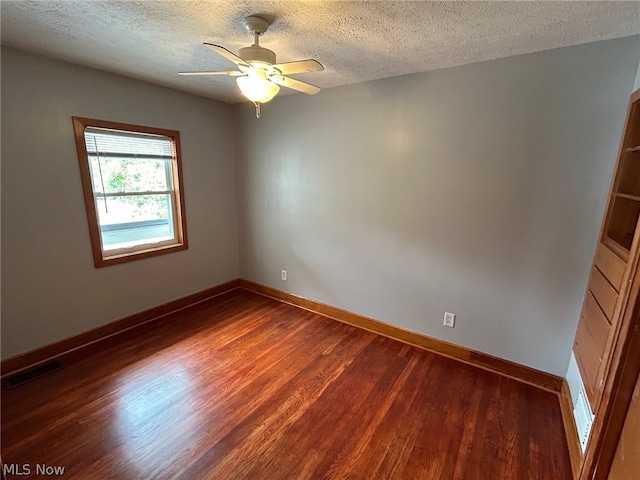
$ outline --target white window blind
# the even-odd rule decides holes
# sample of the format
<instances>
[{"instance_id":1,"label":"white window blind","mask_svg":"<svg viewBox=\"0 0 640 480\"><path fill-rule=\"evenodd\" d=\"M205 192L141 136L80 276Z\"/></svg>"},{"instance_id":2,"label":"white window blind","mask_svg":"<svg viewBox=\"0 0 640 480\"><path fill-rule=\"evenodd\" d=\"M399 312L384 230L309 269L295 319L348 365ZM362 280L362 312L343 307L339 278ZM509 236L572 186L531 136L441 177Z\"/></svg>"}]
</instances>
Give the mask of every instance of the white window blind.
<instances>
[{"instance_id":1,"label":"white window blind","mask_svg":"<svg viewBox=\"0 0 640 480\"><path fill-rule=\"evenodd\" d=\"M98 153L126 158L145 158L170 160L174 158L174 151L173 142L171 138L158 135L149 135L132 132L114 131L106 129L87 127L85 130L85 139L87 152L90 156Z\"/></svg>"}]
</instances>

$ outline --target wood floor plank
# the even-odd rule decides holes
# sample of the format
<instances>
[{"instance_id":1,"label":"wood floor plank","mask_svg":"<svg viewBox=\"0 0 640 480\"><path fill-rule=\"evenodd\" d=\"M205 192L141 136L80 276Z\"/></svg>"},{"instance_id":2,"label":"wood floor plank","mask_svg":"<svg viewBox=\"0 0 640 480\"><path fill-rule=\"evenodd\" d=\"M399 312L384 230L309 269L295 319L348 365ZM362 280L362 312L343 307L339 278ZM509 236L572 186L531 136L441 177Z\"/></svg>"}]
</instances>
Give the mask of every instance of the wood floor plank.
<instances>
[{"instance_id":1,"label":"wood floor plank","mask_svg":"<svg viewBox=\"0 0 640 480\"><path fill-rule=\"evenodd\" d=\"M474 376L469 383L469 393L467 397L468 400L462 409L463 410L461 423L462 433L457 449L456 463L452 478L458 480L462 480L466 478L466 473L469 467L474 468L475 464L470 460L472 452L478 424L478 419L482 395L482 380ZM456 448L456 445L452 445L451 449Z\"/></svg>"},{"instance_id":2,"label":"wood floor plank","mask_svg":"<svg viewBox=\"0 0 640 480\"><path fill-rule=\"evenodd\" d=\"M346 477L350 472L355 471L361 475L355 467L364 456L371 445L375 445L377 438L373 436L378 430L384 419L388 414L392 404L400 390L405 387L407 379L415 367L418 359L415 356L403 369L400 375L397 379L379 407L371 408L372 418L368 425L366 430L359 440L352 452L344 452L343 455L344 460L340 469L336 474L336 478ZM327 472L329 475L332 471L332 469L336 464L335 460Z\"/></svg>"},{"instance_id":3,"label":"wood floor plank","mask_svg":"<svg viewBox=\"0 0 640 480\"><path fill-rule=\"evenodd\" d=\"M256 463L267 456L270 448L277 445L281 435L307 411L324 391L344 370L354 358L353 354L368 344L364 342L355 343L353 339L343 338L339 345L334 346L332 355L319 354L314 362L310 363L301 371L275 392L260 408L245 417L219 443L215 445L190 469L183 473L182 478L197 478L208 472L214 478L225 478L250 471Z\"/></svg>"},{"instance_id":4,"label":"wood floor plank","mask_svg":"<svg viewBox=\"0 0 640 480\"><path fill-rule=\"evenodd\" d=\"M411 349L409 360L413 366L405 383L405 387L399 390L388 410L378 425L372 442L371 440L367 448L354 466L351 477L365 479L378 478L382 476L379 472L383 463L388 455L394 455L396 449L398 432L403 421L410 413L410 408L422 385L423 375L419 368L420 363L424 361L423 352Z\"/></svg>"},{"instance_id":5,"label":"wood floor plank","mask_svg":"<svg viewBox=\"0 0 640 480\"><path fill-rule=\"evenodd\" d=\"M2 390L2 458L6 464L65 466L64 478L73 479L327 479L354 478L473 480L500 479L560 480L572 478L557 396L552 393L392 340L244 290L236 290L131 330L126 336L101 344L91 356L73 361L57 372L13 390Z\"/></svg>"},{"instance_id":6,"label":"wood floor plank","mask_svg":"<svg viewBox=\"0 0 640 480\"><path fill-rule=\"evenodd\" d=\"M445 384L449 373L443 365L439 365L434 355L426 354L424 361L420 366L421 385L417 395L413 397L408 413L399 427L390 451L386 456L378 472L379 476L383 478L409 478L404 476L415 445L424 440L419 438L419 432L426 419L438 407L432 403L433 399L438 397L437 392L439 385ZM435 424L429 439L437 438ZM418 462L422 459L414 459Z\"/></svg>"},{"instance_id":7,"label":"wood floor plank","mask_svg":"<svg viewBox=\"0 0 640 480\"><path fill-rule=\"evenodd\" d=\"M350 427L346 429L342 436L345 440L341 442L334 442L332 446L324 452L323 461L317 465L311 478L346 478L350 472L354 471L355 466L362 457L373 440L373 436L389 410L391 405L399 391L404 387L407 379L417 363L417 359L415 358L409 361L392 364L378 382L365 400L364 407L360 409L356 415L351 418Z\"/></svg>"},{"instance_id":8,"label":"wood floor plank","mask_svg":"<svg viewBox=\"0 0 640 480\"><path fill-rule=\"evenodd\" d=\"M326 456L335 442L344 442L350 440L348 432L356 423L353 419L362 409L377 381L390 368L383 362L372 363L372 358L384 352L384 346L400 349L402 345L382 337L375 337L323 393L316 401L313 409L308 409L300 419L292 425L287 434L288 442L277 444L273 450L267 451L261 462L248 473L248 478L255 478L267 467L288 475L286 478L308 478L314 471L316 467Z\"/></svg>"}]
</instances>

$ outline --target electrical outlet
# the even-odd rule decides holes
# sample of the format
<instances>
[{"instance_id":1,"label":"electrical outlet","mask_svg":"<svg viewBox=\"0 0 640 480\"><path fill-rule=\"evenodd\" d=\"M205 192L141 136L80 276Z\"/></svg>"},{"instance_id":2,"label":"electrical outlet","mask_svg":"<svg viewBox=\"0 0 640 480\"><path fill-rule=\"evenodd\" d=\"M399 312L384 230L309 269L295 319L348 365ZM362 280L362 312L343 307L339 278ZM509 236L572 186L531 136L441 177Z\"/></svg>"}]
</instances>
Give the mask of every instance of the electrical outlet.
<instances>
[{"instance_id":1,"label":"electrical outlet","mask_svg":"<svg viewBox=\"0 0 640 480\"><path fill-rule=\"evenodd\" d=\"M449 327L454 328L456 315L452 313L446 312L445 311L443 325Z\"/></svg>"},{"instance_id":2,"label":"electrical outlet","mask_svg":"<svg viewBox=\"0 0 640 480\"><path fill-rule=\"evenodd\" d=\"M287 281L287 271L285 270L281 270L281 277L282 281Z\"/></svg>"}]
</instances>

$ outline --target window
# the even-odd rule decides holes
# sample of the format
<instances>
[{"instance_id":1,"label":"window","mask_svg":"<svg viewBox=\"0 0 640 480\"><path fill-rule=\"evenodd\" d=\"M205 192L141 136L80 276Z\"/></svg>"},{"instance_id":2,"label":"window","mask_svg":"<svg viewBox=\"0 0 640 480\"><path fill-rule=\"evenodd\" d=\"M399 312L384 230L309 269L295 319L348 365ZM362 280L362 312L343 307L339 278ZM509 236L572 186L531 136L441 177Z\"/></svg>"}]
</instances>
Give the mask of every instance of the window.
<instances>
[{"instance_id":1,"label":"window","mask_svg":"<svg viewBox=\"0 0 640 480\"><path fill-rule=\"evenodd\" d=\"M100 267L180 250L187 249L187 241L182 182L179 131L131 125L77 117L73 117L75 135L95 266Z\"/></svg>"}]
</instances>

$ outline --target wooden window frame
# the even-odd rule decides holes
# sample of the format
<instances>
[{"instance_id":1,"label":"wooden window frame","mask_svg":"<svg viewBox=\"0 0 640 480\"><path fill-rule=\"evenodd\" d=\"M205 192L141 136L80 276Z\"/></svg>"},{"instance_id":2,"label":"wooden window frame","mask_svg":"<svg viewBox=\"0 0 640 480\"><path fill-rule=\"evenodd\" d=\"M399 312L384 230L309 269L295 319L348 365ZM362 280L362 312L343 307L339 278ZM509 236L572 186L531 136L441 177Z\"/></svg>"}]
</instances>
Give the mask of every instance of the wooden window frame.
<instances>
[{"instance_id":1,"label":"wooden window frame","mask_svg":"<svg viewBox=\"0 0 640 480\"><path fill-rule=\"evenodd\" d=\"M188 249L185 206L183 194L184 189L183 184L180 137L179 131L100 120L74 116L72 118L84 197L94 263L96 268L123 263L184 250ZM102 240L96 207L93 186L85 140L85 131L87 127L92 127L120 131L163 136L171 138L175 148L175 157L172 162L175 209L175 243L155 245L149 248L111 254L105 252L102 245Z\"/></svg>"}]
</instances>

